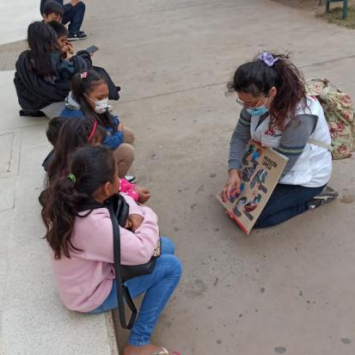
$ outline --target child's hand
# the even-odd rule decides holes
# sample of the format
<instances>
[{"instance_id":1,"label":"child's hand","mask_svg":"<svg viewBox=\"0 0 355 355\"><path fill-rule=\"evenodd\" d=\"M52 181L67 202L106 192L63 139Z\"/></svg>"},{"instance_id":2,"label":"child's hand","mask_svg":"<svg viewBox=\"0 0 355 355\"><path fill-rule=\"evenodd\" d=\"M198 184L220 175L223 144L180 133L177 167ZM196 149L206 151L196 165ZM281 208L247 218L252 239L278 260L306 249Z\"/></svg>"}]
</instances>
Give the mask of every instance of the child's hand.
<instances>
[{"instance_id":1,"label":"child's hand","mask_svg":"<svg viewBox=\"0 0 355 355\"><path fill-rule=\"evenodd\" d=\"M144 219L141 215L134 214L130 214L132 215L129 215L128 219L131 223L131 230L134 232L140 227Z\"/></svg>"},{"instance_id":2,"label":"child's hand","mask_svg":"<svg viewBox=\"0 0 355 355\"><path fill-rule=\"evenodd\" d=\"M150 190L142 186L136 185L135 188L136 191L138 192L139 196L138 202L143 204L147 202L150 198Z\"/></svg>"},{"instance_id":3,"label":"child's hand","mask_svg":"<svg viewBox=\"0 0 355 355\"><path fill-rule=\"evenodd\" d=\"M132 222L128 219L127 218L126 224L124 228L130 230L132 229Z\"/></svg>"},{"instance_id":4,"label":"child's hand","mask_svg":"<svg viewBox=\"0 0 355 355\"><path fill-rule=\"evenodd\" d=\"M69 52L72 56L74 53L74 48L72 43L68 42L67 41L66 45L68 49L68 54Z\"/></svg>"},{"instance_id":5,"label":"child's hand","mask_svg":"<svg viewBox=\"0 0 355 355\"><path fill-rule=\"evenodd\" d=\"M123 124L124 123L120 122L117 128L117 131L123 131Z\"/></svg>"},{"instance_id":6,"label":"child's hand","mask_svg":"<svg viewBox=\"0 0 355 355\"><path fill-rule=\"evenodd\" d=\"M73 46L70 42L66 42L64 47L61 48L62 52L68 54L68 53L72 55L74 54L74 50Z\"/></svg>"}]
</instances>

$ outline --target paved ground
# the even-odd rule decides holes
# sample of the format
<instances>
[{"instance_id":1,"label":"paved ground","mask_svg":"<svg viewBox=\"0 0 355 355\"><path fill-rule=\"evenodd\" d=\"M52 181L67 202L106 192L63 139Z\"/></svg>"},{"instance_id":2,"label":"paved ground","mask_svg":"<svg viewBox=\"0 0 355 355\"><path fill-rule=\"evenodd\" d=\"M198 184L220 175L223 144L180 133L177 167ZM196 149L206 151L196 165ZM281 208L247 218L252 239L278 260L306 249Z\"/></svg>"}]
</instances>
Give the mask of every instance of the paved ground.
<instances>
[{"instance_id":1,"label":"paved ground","mask_svg":"<svg viewBox=\"0 0 355 355\"><path fill-rule=\"evenodd\" d=\"M116 344L110 315L88 316L73 313L64 309L58 299L48 261L48 254L45 242L41 239L45 233L40 218L40 210L37 198L43 183L44 175L40 163L49 147L44 134L47 120L18 117L17 113L15 89L12 84L13 72L0 72L0 82L2 114L0 118L0 231L0 355L62 355L93 354L116 355Z\"/></svg>"},{"instance_id":2,"label":"paved ground","mask_svg":"<svg viewBox=\"0 0 355 355\"><path fill-rule=\"evenodd\" d=\"M265 0L184 0L179 2L170 0L89 1L85 26L90 38L75 45L78 49L94 44L101 48L94 58L97 65L104 66L123 87L122 100L115 107L125 124L135 130L137 138L137 158L134 169L141 183L151 187L153 195L150 205L159 213L162 232L175 240L178 253L185 265L184 278L176 295L162 317L155 336L156 341L186 354L298 355L355 354L355 320L353 263L355 251L353 239L355 200L354 159L336 163L331 184L340 192L341 198L332 204L306 214L278 227L244 236L225 215L214 197L225 181L228 142L238 116L238 109L233 98L225 96L225 86L235 67L265 48L291 52L295 62L308 76L328 77L355 98L355 82L352 78L355 55L353 45L354 32L326 24L309 14ZM7 117L3 115L1 131L16 131L12 157L21 156L17 178L3 176L1 187L3 211L0 216L2 230L8 230L18 238L11 253L0 261L14 266L0 268L6 275L6 302L16 302L19 296L20 307L3 313L3 344L7 345L11 336L22 335L36 323L27 319L23 309L32 307L32 300L44 304L48 301L47 317L61 317L63 310L56 304L54 291L44 295L52 286L49 270L42 271L44 281L35 278L37 261L43 258L43 248L38 239L41 235L36 198L43 177L39 165L48 148L44 138L45 121L22 120L22 126L12 126ZM48 332L43 325L36 334L36 342L42 345L58 341L56 333ZM17 350L6 354L29 354L21 344L31 344L20 336ZM11 269L26 276L20 283L12 282ZM5 136L1 152L8 154L9 137ZM96 335L91 324L87 334ZM81 322L92 322L91 316ZM68 342L64 332L62 342Z\"/></svg>"}]
</instances>

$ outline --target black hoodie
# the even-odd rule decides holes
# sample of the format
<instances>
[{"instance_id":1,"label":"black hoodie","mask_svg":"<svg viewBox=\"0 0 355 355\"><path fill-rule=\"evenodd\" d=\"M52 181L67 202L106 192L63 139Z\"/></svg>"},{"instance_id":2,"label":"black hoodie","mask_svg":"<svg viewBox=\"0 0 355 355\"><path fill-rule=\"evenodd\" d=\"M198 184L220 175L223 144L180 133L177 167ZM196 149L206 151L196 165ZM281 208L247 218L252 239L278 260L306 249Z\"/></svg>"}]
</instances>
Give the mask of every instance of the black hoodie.
<instances>
[{"instance_id":1,"label":"black hoodie","mask_svg":"<svg viewBox=\"0 0 355 355\"><path fill-rule=\"evenodd\" d=\"M86 69L90 69L92 65L89 52L84 51L79 51L76 55L71 58L70 63L66 60L62 59L59 52L52 52L51 57L55 73L54 81L48 81L38 75L31 69L32 65L30 55L30 49L21 53L16 63L16 69L14 82L18 98L19 104L23 110L34 111L39 110L55 102L64 101L70 90L70 80L73 75L78 72Z\"/></svg>"}]
</instances>

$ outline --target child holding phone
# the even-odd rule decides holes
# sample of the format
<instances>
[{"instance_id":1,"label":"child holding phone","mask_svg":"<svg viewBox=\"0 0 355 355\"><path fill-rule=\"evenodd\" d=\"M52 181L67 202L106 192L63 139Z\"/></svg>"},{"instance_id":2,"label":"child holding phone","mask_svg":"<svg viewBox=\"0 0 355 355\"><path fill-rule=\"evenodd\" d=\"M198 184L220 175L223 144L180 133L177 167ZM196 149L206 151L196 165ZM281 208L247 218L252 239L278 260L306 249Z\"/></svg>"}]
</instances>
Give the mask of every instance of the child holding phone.
<instances>
[{"instance_id":1,"label":"child holding phone","mask_svg":"<svg viewBox=\"0 0 355 355\"><path fill-rule=\"evenodd\" d=\"M62 53L62 58L71 61L76 60L80 60L81 56L87 56L92 57L94 53L99 49L95 45L91 46L85 50L82 50L76 53L74 57L74 48L72 43L68 41L68 31L64 25L56 21L52 21L48 23L55 31L57 35L58 39L58 45ZM91 64L87 69L93 69L103 77L107 84L109 89L109 99L117 101L120 98L119 93L121 88L114 83L110 76L105 69ZM78 59L75 58L79 57Z\"/></svg>"}]
</instances>

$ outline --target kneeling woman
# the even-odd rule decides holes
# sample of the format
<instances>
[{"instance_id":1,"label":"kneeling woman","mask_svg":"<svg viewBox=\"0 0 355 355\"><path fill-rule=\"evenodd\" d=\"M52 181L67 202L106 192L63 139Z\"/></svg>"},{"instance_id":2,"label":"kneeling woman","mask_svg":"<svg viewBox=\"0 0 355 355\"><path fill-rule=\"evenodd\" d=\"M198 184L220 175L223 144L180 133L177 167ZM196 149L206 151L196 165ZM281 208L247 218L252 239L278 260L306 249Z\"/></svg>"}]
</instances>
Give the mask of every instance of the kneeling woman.
<instances>
[{"instance_id":1,"label":"kneeling woman","mask_svg":"<svg viewBox=\"0 0 355 355\"><path fill-rule=\"evenodd\" d=\"M99 313L109 311L118 307L114 268L113 227L109 212L103 202L115 194L119 189L119 181L116 162L111 151L103 147L84 147L73 153L70 174L58 179L50 185L44 197L42 215L47 231L45 237L51 249L51 262L62 302L70 310L86 313ZM170 240L163 237L161 241L161 255L157 260L152 274L133 278L125 282L133 298L145 293L138 317L131 331L129 343L122 354L126 355L150 355L155 354L178 355L158 346L150 344L150 338L160 315L180 280L182 268L179 260L174 255L174 246ZM156 215L150 208L137 205L129 196L125 198L130 207L126 228L120 228L121 250L121 263L127 265L136 265L145 264L151 259L159 239L159 229ZM87 208L83 206L93 206L97 204L103 207Z\"/></svg>"},{"instance_id":2,"label":"kneeling woman","mask_svg":"<svg viewBox=\"0 0 355 355\"><path fill-rule=\"evenodd\" d=\"M272 147L282 154L289 158L287 165L280 180L255 226L259 228L273 226L283 222L307 210L333 200L337 195L335 191L326 186L332 173L332 158L330 150L331 139L328 126L320 103L314 98L306 96L305 85L301 74L285 55L275 55L268 52L264 52L254 60L239 67L235 73L232 81L229 85L229 89L237 92L237 102L243 106L240 118L231 139L229 159L229 176L221 196L226 200L231 190L239 188L241 183L240 172L244 148L250 139L257 141L266 147Z\"/></svg>"}]
</instances>

